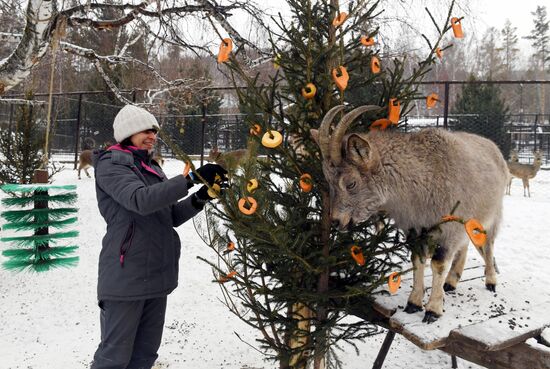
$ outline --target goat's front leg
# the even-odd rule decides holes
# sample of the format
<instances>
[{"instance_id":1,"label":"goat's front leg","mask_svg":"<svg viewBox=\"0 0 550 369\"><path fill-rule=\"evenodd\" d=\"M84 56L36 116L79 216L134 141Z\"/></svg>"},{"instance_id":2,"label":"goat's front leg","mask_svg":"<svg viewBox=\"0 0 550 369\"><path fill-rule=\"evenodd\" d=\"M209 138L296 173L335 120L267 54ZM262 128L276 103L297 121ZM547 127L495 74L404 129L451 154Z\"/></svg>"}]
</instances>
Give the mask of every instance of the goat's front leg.
<instances>
[{"instance_id":1,"label":"goat's front leg","mask_svg":"<svg viewBox=\"0 0 550 369\"><path fill-rule=\"evenodd\" d=\"M425 306L426 311L423 322L432 323L443 314L444 285L447 273L454 255L448 249L443 246L438 246L431 260L432 278L432 290L428 302Z\"/></svg>"},{"instance_id":2,"label":"goat's front leg","mask_svg":"<svg viewBox=\"0 0 550 369\"><path fill-rule=\"evenodd\" d=\"M412 259L412 263L414 268L413 273L413 287L406 306L405 312L409 313L413 313L422 310L423 299L424 293L424 277L425 259L421 258L419 255L413 254Z\"/></svg>"}]
</instances>

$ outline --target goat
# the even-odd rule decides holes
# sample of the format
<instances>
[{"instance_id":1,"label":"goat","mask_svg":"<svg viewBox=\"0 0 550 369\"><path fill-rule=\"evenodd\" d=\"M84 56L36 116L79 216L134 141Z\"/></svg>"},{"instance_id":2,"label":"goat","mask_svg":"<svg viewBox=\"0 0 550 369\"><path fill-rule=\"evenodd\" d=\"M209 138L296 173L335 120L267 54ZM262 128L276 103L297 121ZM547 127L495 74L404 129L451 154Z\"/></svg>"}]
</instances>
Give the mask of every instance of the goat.
<instances>
[{"instance_id":1,"label":"goat","mask_svg":"<svg viewBox=\"0 0 550 369\"><path fill-rule=\"evenodd\" d=\"M502 214L502 204L508 173L505 161L497 146L491 141L479 136L463 132L451 132L432 128L413 133L390 131L344 134L352 122L364 112L381 109L376 106L363 106L355 109L344 116L329 137L331 122L345 107L341 105L333 108L326 114L318 130L312 130L312 136L320 147L324 175L329 185L331 221L341 231L346 230L350 224L362 222L383 210L401 230L420 233L423 228L427 229L441 222L442 216L448 214L459 200L460 204L454 214L464 219L475 218L483 224L486 231L487 241L479 251L483 256L485 264L485 283L488 290L495 291L497 282L493 253L494 244ZM405 311L409 313L421 311L424 294L424 270L425 258L431 256L432 287L423 322L431 323L443 314L443 301L444 293L455 289L463 271L469 240L463 226L456 222L448 222L440 225L441 232L431 236L438 246L432 255L412 253L413 273L413 286Z\"/></svg>"},{"instance_id":2,"label":"goat","mask_svg":"<svg viewBox=\"0 0 550 369\"><path fill-rule=\"evenodd\" d=\"M512 180L514 177L522 179L524 192L524 198L526 195L526 190L529 197L530 197L530 193L529 180L535 177L539 170L541 166L542 162L542 153L538 150L534 152L534 160L533 164L527 164L519 163L518 160L512 161L507 162L508 168L510 175L508 180L506 194L510 195L511 186Z\"/></svg>"},{"instance_id":3,"label":"goat","mask_svg":"<svg viewBox=\"0 0 550 369\"><path fill-rule=\"evenodd\" d=\"M78 170L78 178L80 181L81 177L81 170L84 170L88 178L92 178L91 177L88 171L88 168L92 167L92 150L83 150L80 155L79 157Z\"/></svg>"}]
</instances>

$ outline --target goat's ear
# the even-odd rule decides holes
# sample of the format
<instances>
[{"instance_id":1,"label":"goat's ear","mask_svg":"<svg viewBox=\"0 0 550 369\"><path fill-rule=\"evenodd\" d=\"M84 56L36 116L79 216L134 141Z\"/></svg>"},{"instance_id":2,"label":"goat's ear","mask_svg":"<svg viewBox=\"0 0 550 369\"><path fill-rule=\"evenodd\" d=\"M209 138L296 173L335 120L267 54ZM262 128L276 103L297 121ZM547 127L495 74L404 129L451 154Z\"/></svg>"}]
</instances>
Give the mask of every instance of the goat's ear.
<instances>
[{"instance_id":1,"label":"goat's ear","mask_svg":"<svg viewBox=\"0 0 550 369\"><path fill-rule=\"evenodd\" d=\"M345 144L345 158L355 165L367 169L372 169L376 167L379 163L379 159L378 154L376 150L367 140L360 136L356 134L351 134L348 138Z\"/></svg>"},{"instance_id":2,"label":"goat's ear","mask_svg":"<svg viewBox=\"0 0 550 369\"><path fill-rule=\"evenodd\" d=\"M319 145L319 141L318 139L319 135L319 131L316 129L311 129L310 132L311 136L317 145Z\"/></svg>"}]
</instances>

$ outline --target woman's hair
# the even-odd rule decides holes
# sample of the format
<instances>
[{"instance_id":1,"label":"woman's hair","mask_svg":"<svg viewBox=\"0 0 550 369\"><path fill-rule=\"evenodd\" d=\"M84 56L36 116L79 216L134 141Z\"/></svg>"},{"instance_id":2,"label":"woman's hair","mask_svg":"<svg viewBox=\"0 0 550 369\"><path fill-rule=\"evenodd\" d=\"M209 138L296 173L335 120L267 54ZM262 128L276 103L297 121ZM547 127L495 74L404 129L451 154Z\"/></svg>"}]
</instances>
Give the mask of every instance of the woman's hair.
<instances>
[{"instance_id":1,"label":"woman's hair","mask_svg":"<svg viewBox=\"0 0 550 369\"><path fill-rule=\"evenodd\" d=\"M120 145L125 146L133 146L133 144L131 140L131 136L125 139L121 142L120 141Z\"/></svg>"}]
</instances>

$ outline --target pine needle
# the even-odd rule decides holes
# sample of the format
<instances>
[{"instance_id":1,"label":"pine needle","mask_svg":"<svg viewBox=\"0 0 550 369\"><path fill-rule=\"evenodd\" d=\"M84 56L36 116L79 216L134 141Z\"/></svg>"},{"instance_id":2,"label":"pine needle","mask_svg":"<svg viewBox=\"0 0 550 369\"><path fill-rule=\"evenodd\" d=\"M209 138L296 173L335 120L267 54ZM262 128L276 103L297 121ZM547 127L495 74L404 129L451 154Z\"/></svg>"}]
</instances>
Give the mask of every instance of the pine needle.
<instances>
[{"instance_id":1,"label":"pine needle","mask_svg":"<svg viewBox=\"0 0 550 369\"><path fill-rule=\"evenodd\" d=\"M24 260L31 260L35 255L37 251L33 248L28 248L26 249L12 249L3 251L2 255L9 258L14 261L17 260L23 261ZM49 258L56 257L65 256L72 253L78 249L78 246L66 246L62 247L52 247L40 252L41 258Z\"/></svg>"},{"instance_id":2,"label":"pine needle","mask_svg":"<svg viewBox=\"0 0 550 369\"><path fill-rule=\"evenodd\" d=\"M65 238L69 238L78 236L79 232L77 231L71 231L69 232L65 232L42 235L21 236L15 237L4 237L0 238L0 241L5 242L12 242L19 246L25 247L26 246L42 246L48 244L50 241Z\"/></svg>"},{"instance_id":3,"label":"pine needle","mask_svg":"<svg viewBox=\"0 0 550 369\"><path fill-rule=\"evenodd\" d=\"M66 185L60 186L56 185L34 184L7 184L0 186L0 189L6 192L21 192L25 193L37 191L60 190L76 190L76 185Z\"/></svg>"},{"instance_id":4,"label":"pine needle","mask_svg":"<svg viewBox=\"0 0 550 369\"><path fill-rule=\"evenodd\" d=\"M75 203L77 199L77 193L64 193L66 194L52 195L37 195L7 198L1 200L2 204L9 206L15 206L24 207L28 205L32 204L36 201L48 201L48 203L66 204L71 205Z\"/></svg>"},{"instance_id":5,"label":"pine needle","mask_svg":"<svg viewBox=\"0 0 550 369\"><path fill-rule=\"evenodd\" d=\"M35 230L48 227L59 229L64 227L67 225L74 224L78 220L77 216L72 218L70 218L63 220L56 221L34 222L16 222L8 223L3 226L3 229L6 230L12 229L17 231L30 230Z\"/></svg>"},{"instance_id":6,"label":"pine needle","mask_svg":"<svg viewBox=\"0 0 550 369\"><path fill-rule=\"evenodd\" d=\"M16 210L6 211L0 214L7 222L30 222L34 221L41 222L45 222L49 220L56 220L64 217L70 214L76 213L79 210L75 208L55 208L57 209L43 208L45 209Z\"/></svg>"},{"instance_id":7,"label":"pine needle","mask_svg":"<svg viewBox=\"0 0 550 369\"><path fill-rule=\"evenodd\" d=\"M41 259L36 262L32 261L12 260L2 263L3 268L7 270L18 271L20 272L25 271L44 272L54 268L66 267L64 268L72 267L77 265L80 257L70 257L66 258L49 259L47 260Z\"/></svg>"}]
</instances>

